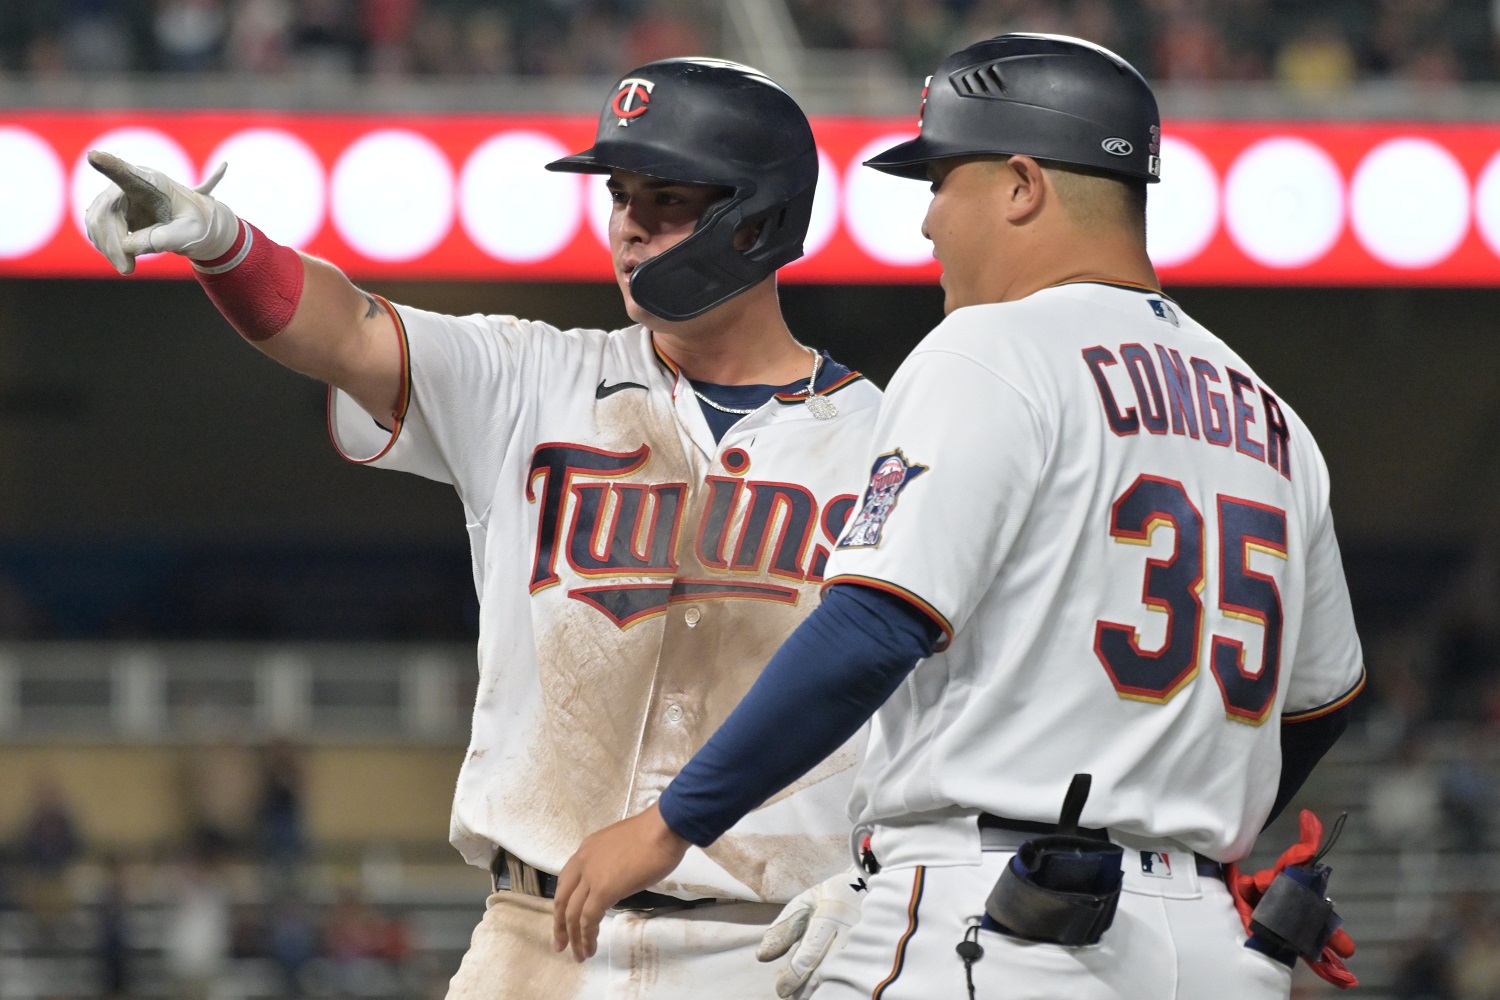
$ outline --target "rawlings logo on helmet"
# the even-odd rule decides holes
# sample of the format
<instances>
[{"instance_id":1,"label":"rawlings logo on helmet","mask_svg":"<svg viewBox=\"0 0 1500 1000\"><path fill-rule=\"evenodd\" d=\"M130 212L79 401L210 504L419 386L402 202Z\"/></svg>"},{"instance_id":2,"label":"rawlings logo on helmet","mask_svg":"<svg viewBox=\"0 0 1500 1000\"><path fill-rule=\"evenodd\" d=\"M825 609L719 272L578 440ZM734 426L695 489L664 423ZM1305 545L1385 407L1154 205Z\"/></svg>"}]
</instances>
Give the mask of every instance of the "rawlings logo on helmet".
<instances>
[{"instance_id":1,"label":"rawlings logo on helmet","mask_svg":"<svg viewBox=\"0 0 1500 1000\"><path fill-rule=\"evenodd\" d=\"M930 74L925 80L921 95L921 101L919 106L918 123L919 130L923 123L932 77Z\"/></svg>"},{"instance_id":2,"label":"rawlings logo on helmet","mask_svg":"<svg viewBox=\"0 0 1500 1000\"><path fill-rule=\"evenodd\" d=\"M1133 147L1131 143L1124 138L1116 137L1105 138L1101 144L1104 151L1116 156L1129 156L1133 151Z\"/></svg>"},{"instance_id":3,"label":"rawlings logo on helmet","mask_svg":"<svg viewBox=\"0 0 1500 1000\"><path fill-rule=\"evenodd\" d=\"M654 82L640 78L628 78L621 81L619 89L611 104L611 109L619 119L619 126L628 126L631 120L644 115L648 109Z\"/></svg>"}]
</instances>

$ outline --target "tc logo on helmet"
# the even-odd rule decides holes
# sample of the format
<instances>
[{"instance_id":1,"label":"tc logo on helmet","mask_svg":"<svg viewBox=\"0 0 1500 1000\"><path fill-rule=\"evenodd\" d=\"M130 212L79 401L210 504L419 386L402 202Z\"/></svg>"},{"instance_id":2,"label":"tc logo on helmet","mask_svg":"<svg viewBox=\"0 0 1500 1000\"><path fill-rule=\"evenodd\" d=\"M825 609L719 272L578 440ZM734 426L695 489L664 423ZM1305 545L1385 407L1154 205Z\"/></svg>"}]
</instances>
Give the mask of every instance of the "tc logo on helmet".
<instances>
[{"instance_id":1,"label":"tc logo on helmet","mask_svg":"<svg viewBox=\"0 0 1500 1000\"><path fill-rule=\"evenodd\" d=\"M1101 143L1101 147L1107 152L1116 156L1129 156L1133 151L1133 145L1124 138L1116 137L1111 137L1106 139Z\"/></svg>"},{"instance_id":2,"label":"tc logo on helmet","mask_svg":"<svg viewBox=\"0 0 1500 1000\"><path fill-rule=\"evenodd\" d=\"M628 78L620 82L620 87L611 104L611 109L619 117L619 126L628 126L630 121L643 115L648 109L651 93L654 87L654 82L638 78Z\"/></svg>"}]
</instances>

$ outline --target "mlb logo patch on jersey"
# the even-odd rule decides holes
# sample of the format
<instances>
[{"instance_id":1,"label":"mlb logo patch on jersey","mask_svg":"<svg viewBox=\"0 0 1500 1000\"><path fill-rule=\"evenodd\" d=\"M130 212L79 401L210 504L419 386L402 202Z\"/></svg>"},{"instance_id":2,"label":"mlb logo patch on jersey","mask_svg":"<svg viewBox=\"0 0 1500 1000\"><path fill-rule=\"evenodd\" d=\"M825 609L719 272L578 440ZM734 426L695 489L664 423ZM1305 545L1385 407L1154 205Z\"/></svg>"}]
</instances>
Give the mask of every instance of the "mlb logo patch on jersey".
<instances>
[{"instance_id":1,"label":"mlb logo patch on jersey","mask_svg":"<svg viewBox=\"0 0 1500 1000\"><path fill-rule=\"evenodd\" d=\"M883 528L897 501L900 492L913 480L928 470L927 466L909 463L899 448L876 458L872 467L871 480L865 492L861 507L847 533L836 545L840 548L873 547L878 545Z\"/></svg>"},{"instance_id":2,"label":"mlb logo patch on jersey","mask_svg":"<svg viewBox=\"0 0 1500 1000\"><path fill-rule=\"evenodd\" d=\"M1157 317L1170 323L1175 326L1179 326L1180 322L1173 306L1165 300L1152 298L1147 300L1150 306Z\"/></svg>"},{"instance_id":3,"label":"mlb logo patch on jersey","mask_svg":"<svg viewBox=\"0 0 1500 1000\"><path fill-rule=\"evenodd\" d=\"M1168 879L1173 877L1170 855L1164 852L1140 851L1141 870L1143 875L1150 877Z\"/></svg>"}]
</instances>

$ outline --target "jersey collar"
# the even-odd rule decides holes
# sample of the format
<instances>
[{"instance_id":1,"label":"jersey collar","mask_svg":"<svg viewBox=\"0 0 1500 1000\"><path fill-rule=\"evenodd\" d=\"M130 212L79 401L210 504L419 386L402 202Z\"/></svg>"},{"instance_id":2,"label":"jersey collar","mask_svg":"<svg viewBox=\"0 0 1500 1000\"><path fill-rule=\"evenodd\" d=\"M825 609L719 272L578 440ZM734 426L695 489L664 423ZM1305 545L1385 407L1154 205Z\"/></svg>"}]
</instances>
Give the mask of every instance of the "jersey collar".
<instances>
[{"instance_id":1,"label":"jersey collar","mask_svg":"<svg viewBox=\"0 0 1500 1000\"><path fill-rule=\"evenodd\" d=\"M1158 296L1173 301L1165 292L1146 284L1119 279L1091 278L1077 278L1063 281L1045 287L1054 288L1078 284L1094 284Z\"/></svg>"},{"instance_id":2,"label":"jersey collar","mask_svg":"<svg viewBox=\"0 0 1500 1000\"><path fill-rule=\"evenodd\" d=\"M824 352L825 365L818 378L820 384L816 386L815 395L828 396L864 378L862 374L856 371L846 369L844 374L839 375L830 370L831 358ZM674 378L679 385L686 380L677 364L665 354L651 336L651 346L657 360ZM808 397L802 393L777 393L772 397L776 402L786 405L804 402Z\"/></svg>"},{"instance_id":3,"label":"jersey collar","mask_svg":"<svg viewBox=\"0 0 1500 1000\"><path fill-rule=\"evenodd\" d=\"M825 367L819 375L819 384L815 388L814 395L828 396L864 378L861 373L851 370L842 375L830 372L828 362L833 361L825 354ZM786 405L802 403L808 398L804 391L795 393L777 393L772 397L779 403Z\"/></svg>"}]
</instances>

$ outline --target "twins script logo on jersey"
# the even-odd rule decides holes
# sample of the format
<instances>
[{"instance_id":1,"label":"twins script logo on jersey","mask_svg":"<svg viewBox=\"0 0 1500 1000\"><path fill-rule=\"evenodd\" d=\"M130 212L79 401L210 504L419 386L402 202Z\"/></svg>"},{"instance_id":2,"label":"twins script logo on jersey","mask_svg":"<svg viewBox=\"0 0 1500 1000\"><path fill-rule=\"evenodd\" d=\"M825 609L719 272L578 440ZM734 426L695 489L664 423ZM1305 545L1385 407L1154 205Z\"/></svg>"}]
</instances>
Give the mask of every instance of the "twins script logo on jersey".
<instances>
[{"instance_id":1,"label":"twins script logo on jersey","mask_svg":"<svg viewBox=\"0 0 1500 1000\"><path fill-rule=\"evenodd\" d=\"M882 530L899 497L900 492L913 480L928 470L927 466L909 463L899 448L877 458L873 466L870 484L865 493L862 505L853 526L838 544L838 548L873 547L879 544Z\"/></svg>"},{"instance_id":2,"label":"twins script logo on jersey","mask_svg":"<svg viewBox=\"0 0 1500 1000\"><path fill-rule=\"evenodd\" d=\"M628 78L620 82L620 87L611 104L611 109L619 117L619 126L628 126L631 120L644 115L648 109L654 82L639 78Z\"/></svg>"},{"instance_id":3,"label":"twins script logo on jersey","mask_svg":"<svg viewBox=\"0 0 1500 1000\"><path fill-rule=\"evenodd\" d=\"M761 600L790 605L798 603L801 584L821 582L830 550L858 498L843 493L822 504L804 485L742 477L749 467L749 455L733 448L723 458L728 476L709 475L693 490L686 482L629 481L648 463L652 448L644 444L634 452L614 452L578 444L551 442L535 448L524 498L540 507L530 590L533 594L568 581L567 596L595 608L622 629L665 612L673 602L719 600ZM696 566L684 573L683 556Z\"/></svg>"}]
</instances>

